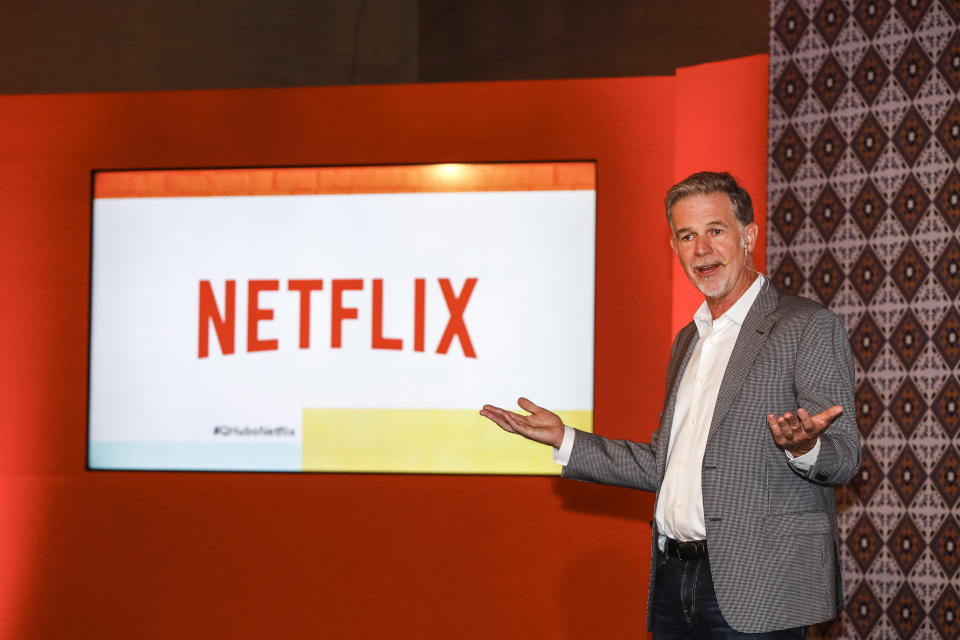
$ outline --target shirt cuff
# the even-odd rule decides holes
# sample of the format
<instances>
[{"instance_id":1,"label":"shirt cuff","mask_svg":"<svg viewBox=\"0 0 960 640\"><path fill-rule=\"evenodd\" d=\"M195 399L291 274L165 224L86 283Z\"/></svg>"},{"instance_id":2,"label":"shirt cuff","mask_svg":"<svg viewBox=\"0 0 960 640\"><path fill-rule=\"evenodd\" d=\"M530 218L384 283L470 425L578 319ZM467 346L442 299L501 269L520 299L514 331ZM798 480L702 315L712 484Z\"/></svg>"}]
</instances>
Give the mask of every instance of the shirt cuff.
<instances>
[{"instance_id":1,"label":"shirt cuff","mask_svg":"<svg viewBox=\"0 0 960 640\"><path fill-rule=\"evenodd\" d=\"M569 462L575 437L576 430L566 425L564 427L564 435L559 449L553 449L553 459L555 463L566 466Z\"/></svg>"},{"instance_id":2,"label":"shirt cuff","mask_svg":"<svg viewBox=\"0 0 960 640\"><path fill-rule=\"evenodd\" d=\"M807 471L816 463L821 445L819 437L811 450L800 456L796 457L788 451L785 451L789 464L790 464L799 471Z\"/></svg>"}]
</instances>

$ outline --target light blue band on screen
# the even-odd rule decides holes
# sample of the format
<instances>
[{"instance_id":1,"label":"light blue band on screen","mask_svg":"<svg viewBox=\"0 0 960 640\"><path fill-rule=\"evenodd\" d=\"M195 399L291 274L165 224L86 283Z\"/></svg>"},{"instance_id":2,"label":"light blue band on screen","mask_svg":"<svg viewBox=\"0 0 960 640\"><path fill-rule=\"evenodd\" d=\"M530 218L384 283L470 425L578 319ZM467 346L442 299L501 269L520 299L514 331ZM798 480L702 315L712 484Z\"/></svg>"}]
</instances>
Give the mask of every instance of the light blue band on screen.
<instances>
[{"instance_id":1,"label":"light blue band on screen","mask_svg":"<svg viewBox=\"0 0 960 640\"><path fill-rule=\"evenodd\" d=\"M201 442L91 442L89 446L89 465L90 469L109 470L256 471L302 471L301 443L297 442L286 443L266 442L205 443Z\"/></svg>"}]
</instances>

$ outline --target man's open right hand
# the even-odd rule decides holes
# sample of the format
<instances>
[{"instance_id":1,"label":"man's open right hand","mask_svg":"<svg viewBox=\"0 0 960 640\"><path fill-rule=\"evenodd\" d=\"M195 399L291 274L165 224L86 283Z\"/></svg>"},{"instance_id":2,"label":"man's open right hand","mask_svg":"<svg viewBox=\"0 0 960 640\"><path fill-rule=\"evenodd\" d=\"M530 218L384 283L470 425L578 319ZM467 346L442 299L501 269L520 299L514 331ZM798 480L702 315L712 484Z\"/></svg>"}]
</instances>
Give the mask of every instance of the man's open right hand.
<instances>
[{"instance_id":1,"label":"man's open right hand","mask_svg":"<svg viewBox=\"0 0 960 640\"><path fill-rule=\"evenodd\" d=\"M480 412L481 415L493 421L505 431L518 434L531 440L552 446L559 449L563 440L564 428L562 420L555 414L536 405L528 399L520 397L517 404L530 415L524 415L489 405L484 405Z\"/></svg>"}]
</instances>

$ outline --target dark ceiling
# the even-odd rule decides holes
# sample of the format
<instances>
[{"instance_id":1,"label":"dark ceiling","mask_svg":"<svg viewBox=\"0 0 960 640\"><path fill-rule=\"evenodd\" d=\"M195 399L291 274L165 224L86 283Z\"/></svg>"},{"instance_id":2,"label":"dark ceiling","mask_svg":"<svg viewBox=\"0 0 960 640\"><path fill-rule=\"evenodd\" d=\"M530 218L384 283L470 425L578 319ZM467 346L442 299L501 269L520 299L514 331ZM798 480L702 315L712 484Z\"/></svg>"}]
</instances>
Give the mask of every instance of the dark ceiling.
<instances>
[{"instance_id":1,"label":"dark ceiling","mask_svg":"<svg viewBox=\"0 0 960 640\"><path fill-rule=\"evenodd\" d=\"M769 0L565 0L543 1L503 0L99 0L95 2L4 0L0 34L0 94L259 87L656 75L671 74L676 67L767 52Z\"/></svg>"}]
</instances>

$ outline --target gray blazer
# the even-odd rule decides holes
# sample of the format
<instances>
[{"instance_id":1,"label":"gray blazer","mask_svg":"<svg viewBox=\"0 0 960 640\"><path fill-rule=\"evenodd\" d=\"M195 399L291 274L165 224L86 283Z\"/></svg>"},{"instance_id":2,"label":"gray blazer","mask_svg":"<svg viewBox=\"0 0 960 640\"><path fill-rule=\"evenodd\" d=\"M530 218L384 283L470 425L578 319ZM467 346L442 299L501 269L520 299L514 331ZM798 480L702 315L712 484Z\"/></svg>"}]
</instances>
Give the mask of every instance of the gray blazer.
<instances>
[{"instance_id":1,"label":"gray blazer","mask_svg":"<svg viewBox=\"0 0 960 640\"><path fill-rule=\"evenodd\" d=\"M859 468L861 457L853 391L854 371L847 333L835 314L810 300L780 293L767 282L746 317L723 377L709 433L702 468L702 495L711 569L720 610L731 628L752 634L831 620L844 605L839 566L839 541L832 485L848 482ZM666 394L660 425L647 444L613 439L578 431L564 477L658 492L664 477L677 390L698 335L693 322L679 332L674 342L666 376ZM765 417L771 413L778 415L804 408L813 415L839 403L845 410L820 436L821 446L816 465L802 474L789 465L784 452L775 445ZM647 622L650 629L655 570L659 556L657 526L653 523L653 542Z\"/></svg>"}]
</instances>

